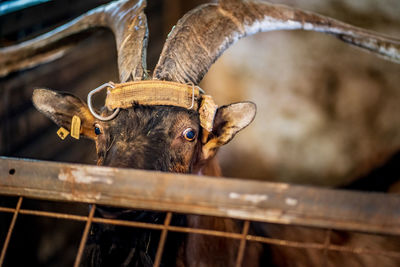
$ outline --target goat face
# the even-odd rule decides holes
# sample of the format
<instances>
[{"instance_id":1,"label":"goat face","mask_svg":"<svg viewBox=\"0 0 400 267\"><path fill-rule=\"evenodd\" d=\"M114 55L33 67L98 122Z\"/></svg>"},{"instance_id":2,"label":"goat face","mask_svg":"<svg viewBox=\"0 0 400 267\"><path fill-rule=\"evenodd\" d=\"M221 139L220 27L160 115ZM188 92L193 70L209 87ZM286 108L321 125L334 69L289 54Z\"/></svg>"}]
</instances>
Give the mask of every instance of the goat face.
<instances>
[{"instance_id":1,"label":"goat face","mask_svg":"<svg viewBox=\"0 0 400 267\"><path fill-rule=\"evenodd\" d=\"M98 159L98 163L109 166L122 167L127 167L165 171L180 172L189 172L192 161L191 160L198 142L196 138L199 132L199 126L198 115L192 111L187 111L182 108L175 107L147 106L137 106L133 108L122 110L117 118L109 122L97 122L94 124L95 130L99 133L96 139Z\"/></svg>"},{"instance_id":2,"label":"goat face","mask_svg":"<svg viewBox=\"0 0 400 267\"><path fill-rule=\"evenodd\" d=\"M217 111L214 121L213 131L205 138L200 125L198 111L172 106L152 106L136 105L127 109L121 109L117 117L110 121L104 121L96 120L90 112L85 103L75 96L65 93L60 93L44 89L38 89L34 91L33 100L35 107L54 121L58 125L70 130L72 117L75 115L81 118L81 135L93 139L96 143L98 159L98 165L144 169L184 173L199 172L214 156L219 147L229 142L236 133L248 125L254 118L256 109L254 104L249 102L243 102L220 107Z\"/></svg>"}]
</instances>

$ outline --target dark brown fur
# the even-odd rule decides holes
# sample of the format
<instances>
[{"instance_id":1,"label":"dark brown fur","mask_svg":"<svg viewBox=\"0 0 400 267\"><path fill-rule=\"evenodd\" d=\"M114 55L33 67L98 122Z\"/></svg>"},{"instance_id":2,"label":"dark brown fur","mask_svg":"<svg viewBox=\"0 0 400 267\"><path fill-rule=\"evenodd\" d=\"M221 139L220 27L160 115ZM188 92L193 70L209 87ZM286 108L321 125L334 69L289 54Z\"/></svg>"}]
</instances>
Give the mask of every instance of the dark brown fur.
<instances>
[{"instance_id":1,"label":"dark brown fur","mask_svg":"<svg viewBox=\"0 0 400 267\"><path fill-rule=\"evenodd\" d=\"M185 140L182 134L186 129L191 128L199 135L199 121L197 112L177 107L167 106L135 106L134 108L121 110L117 118L109 122L96 122L96 124L101 130L101 134L97 136L96 143L98 158L98 165L103 165L117 167L124 167L184 173L190 173L193 165L192 158L197 145L197 139L191 142Z\"/></svg>"}]
</instances>

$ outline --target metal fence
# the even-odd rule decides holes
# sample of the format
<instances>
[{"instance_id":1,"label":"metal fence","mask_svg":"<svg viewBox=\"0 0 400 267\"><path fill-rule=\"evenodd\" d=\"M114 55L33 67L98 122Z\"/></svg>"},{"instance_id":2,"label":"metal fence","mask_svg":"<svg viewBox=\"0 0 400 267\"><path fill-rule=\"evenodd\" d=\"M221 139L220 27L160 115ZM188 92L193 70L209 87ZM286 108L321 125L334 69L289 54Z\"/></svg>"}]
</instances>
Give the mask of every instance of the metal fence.
<instances>
[{"instance_id":1,"label":"metal fence","mask_svg":"<svg viewBox=\"0 0 400 267\"><path fill-rule=\"evenodd\" d=\"M0 195L18 196L15 207L0 206L0 212L13 214L1 253L0 263L2 266L19 215L39 216L84 222L85 226L75 260L75 266L79 266L91 226L95 223L154 230L159 232L160 236L157 250L154 260L154 266L160 266L168 234L177 233L205 235L231 239L240 242L236 260L236 266L246 266L244 257L247 245L251 242L298 249L311 249L320 251L327 261L327 253L336 252L392 258L400 260L400 243L397 250L378 249L362 246L357 247L344 244L337 244L331 239L334 231L359 232L365 235L386 235L391 238L400 240L400 196L387 194L355 192L234 179L223 179L115 168L4 158L0 158ZM170 223L174 214L195 214L209 216L229 217L240 221L242 226L241 232L228 232L187 227ZM281 227L306 227L322 233L321 241L289 240L248 232L252 223L281 225ZM161 224L117 219L109 219L94 215L98 205L165 212L165 219ZM91 204L87 215L77 215L71 212L51 211L23 208L23 204L26 199L37 199L54 201L87 203Z\"/></svg>"}]
</instances>

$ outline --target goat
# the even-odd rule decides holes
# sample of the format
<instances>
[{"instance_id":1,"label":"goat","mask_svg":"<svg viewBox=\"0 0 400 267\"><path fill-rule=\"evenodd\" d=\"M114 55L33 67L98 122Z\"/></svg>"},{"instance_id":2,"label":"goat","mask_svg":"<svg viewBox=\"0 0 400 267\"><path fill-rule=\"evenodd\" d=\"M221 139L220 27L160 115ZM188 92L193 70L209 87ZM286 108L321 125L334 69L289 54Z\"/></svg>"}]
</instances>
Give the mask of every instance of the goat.
<instances>
[{"instance_id":1,"label":"goat","mask_svg":"<svg viewBox=\"0 0 400 267\"><path fill-rule=\"evenodd\" d=\"M16 46L0 50L0 75L46 62L62 55L71 45L74 36L92 27L108 27L114 32L117 44L119 73L122 86L111 84L106 102L108 109L102 109L101 116L91 109L81 100L72 95L39 88L33 92L34 106L60 126L70 131L73 116L80 117L81 125L78 129L78 135L95 140L99 165L219 176L220 172L215 156L219 147L225 145L241 130L251 123L256 113L256 106L250 102L242 102L216 108L211 101L203 119L201 109L204 100L209 99L196 88L210 67L227 48L241 38L262 31L303 29L321 32L336 36L340 40L400 63L399 40L383 36L313 13L281 5L251 1L222 1L217 4L205 4L187 13L170 32L151 78L146 71L147 24L144 13L145 1L132 1L120 0L98 8L47 34ZM236 245L209 237L189 235L184 249L180 250L177 265L186 266L233 266L235 261ZM147 266L152 264L147 248L152 237L138 233L136 239L132 242L136 257L121 254L119 259L115 259L111 247L105 249L95 244L87 252L89 265L117 265L130 264ZM207 219L197 216L187 216L189 226L211 225L217 230L231 230L237 227L231 219ZM125 99L124 93L116 94L117 90L125 91L123 86L133 86L145 95L144 100L135 95ZM169 86L184 92L184 105L171 101ZM253 255L249 255L248 264L257 265L260 247L256 246L250 250ZM158 219L158 213L149 217L149 221ZM103 212L107 217L109 209ZM117 213L111 209L111 214Z\"/></svg>"}]
</instances>

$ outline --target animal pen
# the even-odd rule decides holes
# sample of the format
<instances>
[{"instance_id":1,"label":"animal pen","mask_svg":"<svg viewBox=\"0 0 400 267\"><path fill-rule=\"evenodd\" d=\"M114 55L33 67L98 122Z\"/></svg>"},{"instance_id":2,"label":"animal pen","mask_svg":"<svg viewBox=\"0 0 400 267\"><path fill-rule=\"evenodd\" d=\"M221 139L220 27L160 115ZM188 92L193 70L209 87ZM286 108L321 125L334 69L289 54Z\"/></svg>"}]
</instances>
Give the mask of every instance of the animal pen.
<instances>
[{"instance_id":1,"label":"animal pen","mask_svg":"<svg viewBox=\"0 0 400 267\"><path fill-rule=\"evenodd\" d=\"M251 180L247 177L237 178L223 178L108 167L93 166L93 160L89 155L95 149L83 140L83 146L69 140L61 142L55 135L56 128L35 111L31 105L32 83L50 81L49 86L86 96L88 88L95 88L102 80L118 80L114 37L106 30L85 33L90 37L87 41L76 45L67 57L32 69L10 74L0 81L3 105L0 109L1 126L0 169L0 239L1 247L0 266L42 265L53 266L85 266L83 255L89 237L100 225L135 233L141 232L150 234L157 243L155 250L149 253L154 266L169 266L176 242L190 235L212 237L211 241L228 240L237 246L235 257L236 266L252 266L252 262L246 261L254 248L264 248L263 262L268 265L270 257L284 266L295 266L304 257L310 257L312 266L361 266L369 262L380 262L383 266L400 261L400 195L374 192L361 192ZM181 217L188 214L206 217L232 218L240 227L239 231L216 230L212 226L189 227ZM100 211L105 207L111 210L127 210L161 215L162 220L150 223L145 218L124 216L117 218L105 215ZM149 62L156 61L164 37L150 33L154 46L149 52ZM78 5L76 0L77 9L70 12L76 16L103 3L99 1ZM154 22L152 31L165 31L170 28L162 24L175 24L175 17ZM150 16L158 13L161 1L149 1L146 13ZM60 9L50 24L58 25L66 20ZM23 32L23 28L8 32L2 29L5 36ZM180 1L169 1L176 7ZM13 131L18 128L18 132L13 137ZM163 14L168 18L175 14ZM54 75L60 75L60 79L54 79ZM56 20L57 15L64 19Z\"/></svg>"}]
</instances>

